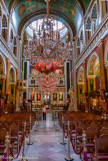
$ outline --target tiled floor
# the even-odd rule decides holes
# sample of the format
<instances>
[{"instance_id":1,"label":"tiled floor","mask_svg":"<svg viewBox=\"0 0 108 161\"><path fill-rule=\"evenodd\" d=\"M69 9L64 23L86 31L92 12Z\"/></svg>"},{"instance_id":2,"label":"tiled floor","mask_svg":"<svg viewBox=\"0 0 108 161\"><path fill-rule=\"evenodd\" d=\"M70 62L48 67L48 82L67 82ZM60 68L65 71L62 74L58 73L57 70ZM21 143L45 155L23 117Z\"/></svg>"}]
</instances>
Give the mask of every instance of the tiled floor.
<instances>
[{"instance_id":1,"label":"tiled floor","mask_svg":"<svg viewBox=\"0 0 108 161\"><path fill-rule=\"evenodd\" d=\"M38 131L34 131L35 126L32 131L32 139L33 145L26 145L25 150L25 156L26 156L28 161L60 161L64 161L66 156L67 156L67 145L62 145L60 144L62 137L62 135L61 128L59 132L55 131L54 122L52 121L52 117L51 113L47 113L47 118L46 123L40 122L40 124L38 128ZM74 154L72 148L71 151L71 155L74 159L74 161L80 161L79 156L78 156ZM26 139L26 144L28 141L28 139Z\"/></svg>"}]
</instances>

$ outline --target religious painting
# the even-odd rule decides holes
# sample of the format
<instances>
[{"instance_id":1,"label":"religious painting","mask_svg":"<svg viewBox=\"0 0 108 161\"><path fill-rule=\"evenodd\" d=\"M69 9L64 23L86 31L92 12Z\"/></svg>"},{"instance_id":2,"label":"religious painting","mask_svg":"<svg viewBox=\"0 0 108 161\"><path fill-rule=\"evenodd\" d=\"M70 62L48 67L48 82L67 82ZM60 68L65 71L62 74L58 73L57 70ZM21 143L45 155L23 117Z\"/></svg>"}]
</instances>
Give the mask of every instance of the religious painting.
<instances>
[{"instance_id":1,"label":"religious painting","mask_svg":"<svg viewBox=\"0 0 108 161\"><path fill-rule=\"evenodd\" d=\"M31 100L34 100L34 93L31 93Z\"/></svg>"},{"instance_id":2,"label":"religious painting","mask_svg":"<svg viewBox=\"0 0 108 161\"><path fill-rule=\"evenodd\" d=\"M54 93L53 96L53 101L57 101L57 93Z\"/></svg>"},{"instance_id":3,"label":"religious painting","mask_svg":"<svg viewBox=\"0 0 108 161\"><path fill-rule=\"evenodd\" d=\"M37 101L40 101L41 99L41 94L39 92L37 95Z\"/></svg>"},{"instance_id":4,"label":"religious painting","mask_svg":"<svg viewBox=\"0 0 108 161\"><path fill-rule=\"evenodd\" d=\"M97 105L97 99L93 99L93 107L96 107Z\"/></svg>"},{"instance_id":5,"label":"religious painting","mask_svg":"<svg viewBox=\"0 0 108 161\"><path fill-rule=\"evenodd\" d=\"M70 5L69 10L72 16L74 16L75 12L74 8L75 7L71 6Z\"/></svg>"},{"instance_id":6,"label":"religious painting","mask_svg":"<svg viewBox=\"0 0 108 161\"><path fill-rule=\"evenodd\" d=\"M26 7L23 3L20 7L19 5L18 15L21 16L23 15L26 10Z\"/></svg>"},{"instance_id":7,"label":"religious painting","mask_svg":"<svg viewBox=\"0 0 108 161\"><path fill-rule=\"evenodd\" d=\"M59 101L63 101L63 93L60 93L59 96Z\"/></svg>"}]
</instances>

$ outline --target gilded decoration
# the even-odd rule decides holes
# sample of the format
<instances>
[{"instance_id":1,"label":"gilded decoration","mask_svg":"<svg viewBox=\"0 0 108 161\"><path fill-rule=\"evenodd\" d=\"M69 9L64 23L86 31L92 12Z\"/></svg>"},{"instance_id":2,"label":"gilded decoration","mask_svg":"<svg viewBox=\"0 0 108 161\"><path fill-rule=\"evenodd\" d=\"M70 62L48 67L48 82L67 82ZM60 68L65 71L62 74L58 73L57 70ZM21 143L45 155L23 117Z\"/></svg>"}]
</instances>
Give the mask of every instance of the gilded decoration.
<instances>
[{"instance_id":1,"label":"gilded decoration","mask_svg":"<svg viewBox=\"0 0 108 161\"><path fill-rule=\"evenodd\" d=\"M86 10L88 5L89 5L90 0L86 0L86 4L84 0L79 1L79 2L75 0L67 0L69 1L63 0L51 0L50 3L50 8L53 10L55 10L61 13L61 17L62 16L62 12L74 25L77 31L79 29L82 17L83 11L84 10ZM14 10L14 14L16 18L17 21L15 22L17 23L16 26L19 26L21 21L29 14L42 9L45 9L45 1L43 0L17 0L5 0L5 2L10 11L13 6ZM77 20L76 18L77 16ZM78 20L80 21L77 21Z\"/></svg>"}]
</instances>

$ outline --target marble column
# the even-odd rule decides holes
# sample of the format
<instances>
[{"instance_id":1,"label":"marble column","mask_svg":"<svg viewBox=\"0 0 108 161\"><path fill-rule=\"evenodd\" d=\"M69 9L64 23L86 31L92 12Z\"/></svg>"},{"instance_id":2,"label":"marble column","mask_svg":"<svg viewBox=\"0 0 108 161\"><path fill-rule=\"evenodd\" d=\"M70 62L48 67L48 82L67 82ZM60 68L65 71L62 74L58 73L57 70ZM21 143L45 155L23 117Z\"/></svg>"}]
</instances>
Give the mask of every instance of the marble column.
<instances>
[{"instance_id":1,"label":"marble column","mask_svg":"<svg viewBox=\"0 0 108 161\"><path fill-rule=\"evenodd\" d=\"M84 72L84 101L85 105L85 109L87 112L89 107L87 106L89 106L88 103L88 91L87 78L87 62L85 61L83 62Z\"/></svg>"},{"instance_id":2,"label":"marble column","mask_svg":"<svg viewBox=\"0 0 108 161\"><path fill-rule=\"evenodd\" d=\"M0 36L2 33L2 16L0 16Z\"/></svg>"},{"instance_id":3,"label":"marble column","mask_svg":"<svg viewBox=\"0 0 108 161\"><path fill-rule=\"evenodd\" d=\"M98 45L98 51L99 59L100 67L101 81L101 89L106 90L106 86L105 73L104 59L104 51L103 44L103 40L101 40Z\"/></svg>"},{"instance_id":4,"label":"marble column","mask_svg":"<svg viewBox=\"0 0 108 161\"><path fill-rule=\"evenodd\" d=\"M83 25L84 23L83 28L83 32L84 30L83 35L83 47L85 47L87 42L86 39L86 18L84 16L83 21L84 22Z\"/></svg>"},{"instance_id":5,"label":"marble column","mask_svg":"<svg viewBox=\"0 0 108 161\"><path fill-rule=\"evenodd\" d=\"M41 92L41 104L43 104L43 92Z\"/></svg>"},{"instance_id":6,"label":"marble column","mask_svg":"<svg viewBox=\"0 0 108 161\"><path fill-rule=\"evenodd\" d=\"M59 104L59 92L57 92L57 104Z\"/></svg>"},{"instance_id":7,"label":"marble column","mask_svg":"<svg viewBox=\"0 0 108 161\"><path fill-rule=\"evenodd\" d=\"M15 88L16 86L16 90L15 93L16 91L15 100L16 104L15 102L16 108L15 110L18 111L18 108L19 104L18 106L19 98L18 100L19 96L18 86L17 82L18 78L18 72L16 72L16 83Z\"/></svg>"},{"instance_id":8,"label":"marble column","mask_svg":"<svg viewBox=\"0 0 108 161\"><path fill-rule=\"evenodd\" d=\"M67 74L66 61L64 64L64 69L65 81L65 100L67 100ZM58 93L57 94L58 96Z\"/></svg>"},{"instance_id":9,"label":"marble column","mask_svg":"<svg viewBox=\"0 0 108 161\"><path fill-rule=\"evenodd\" d=\"M108 61L105 62L106 75L106 87L108 91Z\"/></svg>"},{"instance_id":10,"label":"marble column","mask_svg":"<svg viewBox=\"0 0 108 161\"><path fill-rule=\"evenodd\" d=\"M105 72L104 57L104 51L103 40L101 40L98 45L98 53L99 57L100 69L100 77L101 81L100 88L100 94L103 99L104 100L102 104L103 110L107 110L107 103L108 105L107 101L108 102L106 97L105 96L105 92L107 88L105 87L107 87L106 82Z\"/></svg>"},{"instance_id":11,"label":"marble column","mask_svg":"<svg viewBox=\"0 0 108 161\"><path fill-rule=\"evenodd\" d=\"M6 82L6 94L10 93L9 92L9 74L10 62L8 58L6 61L6 66L7 70L6 68L7 73Z\"/></svg>"},{"instance_id":12,"label":"marble column","mask_svg":"<svg viewBox=\"0 0 108 161\"><path fill-rule=\"evenodd\" d=\"M73 84L74 92L75 96L74 94L75 98L74 96L75 100L74 99L75 103L75 111L77 111L78 107L77 103L78 99L77 92L77 83L76 76L77 78L76 74L76 70L75 61L74 63L76 52L77 54L76 47L76 42L74 42L74 43L73 47L74 45L73 52Z\"/></svg>"},{"instance_id":13,"label":"marble column","mask_svg":"<svg viewBox=\"0 0 108 161\"><path fill-rule=\"evenodd\" d=\"M17 40L18 41L17 44L17 56L19 61L18 68L19 69L18 72L18 80L21 80L22 78L22 72L21 74L22 68L22 41L20 37L18 37Z\"/></svg>"}]
</instances>

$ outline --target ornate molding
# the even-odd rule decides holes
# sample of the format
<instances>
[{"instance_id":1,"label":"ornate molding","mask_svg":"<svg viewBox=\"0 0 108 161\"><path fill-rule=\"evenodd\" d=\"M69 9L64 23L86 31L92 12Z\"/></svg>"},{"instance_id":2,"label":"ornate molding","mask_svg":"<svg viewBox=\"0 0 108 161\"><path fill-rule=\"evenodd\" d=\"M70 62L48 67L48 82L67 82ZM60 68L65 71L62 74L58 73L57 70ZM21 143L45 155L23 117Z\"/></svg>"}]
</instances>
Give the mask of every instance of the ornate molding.
<instances>
[{"instance_id":1,"label":"ornate molding","mask_svg":"<svg viewBox=\"0 0 108 161\"><path fill-rule=\"evenodd\" d=\"M85 48L83 50L81 54L76 58L75 63L76 69L80 68L79 67L84 61L93 51L99 44L104 37L108 34L108 13L105 18L104 18L102 22L98 27L98 28L94 34L91 38L89 42L87 43Z\"/></svg>"},{"instance_id":2,"label":"ornate molding","mask_svg":"<svg viewBox=\"0 0 108 161\"><path fill-rule=\"evenodd\" d=\"M84 85L84 82L78 82L78 85Z\"/></svg>"},{"instance_id":3,"label":"ornate molding","mask_svg":"<svg viewBox=\"0 0 108 161\"><path fill-rule=\"evenodd\" d=\"M96 75L88 75L88 79L92 79L96 78Z\"/></svg>"},{"instance_id":4,"label":"ornate molding","mask_svg":"<svg viewBox=\"0 0 108 161\"><path fill-rule=\"evenodd\" d=\"M6 75L2 74L0 74L0 78L6 79Z\"/></svg>"},{"instance_id":5,"label":"ornate molding","mask_svg":"<svg viewBox=\"0 0 108 161\"><path fill-rule=\"evenodd\" d=\"M13 55L12 51L10 49L5 41L5 39L4 41L1 35L0 36L0 51L4 56L5 54L6 58L8 58L15 68L18 68L19 62L17 57Z\"/></svg>"}]
</instances>

